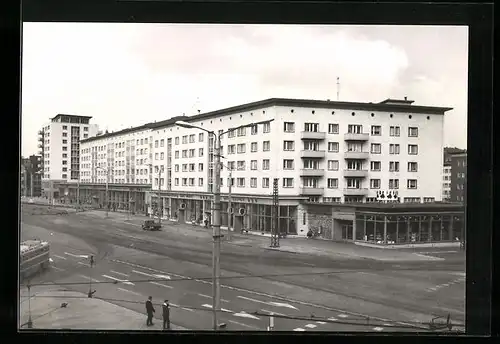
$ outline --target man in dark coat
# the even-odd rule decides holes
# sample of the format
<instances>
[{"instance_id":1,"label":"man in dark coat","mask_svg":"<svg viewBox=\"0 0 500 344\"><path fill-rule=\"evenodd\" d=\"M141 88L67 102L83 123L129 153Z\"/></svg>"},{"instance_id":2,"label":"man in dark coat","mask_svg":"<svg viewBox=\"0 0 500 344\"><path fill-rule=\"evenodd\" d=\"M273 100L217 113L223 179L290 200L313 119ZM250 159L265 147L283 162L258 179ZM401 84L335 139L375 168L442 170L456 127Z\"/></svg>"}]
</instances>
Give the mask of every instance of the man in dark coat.
<instances>
[{"instance_id":1,"label":"man in dark coat","mask_svg":"<svg viewBox=\"0 0 500 344\"><path fill-rule=\"evenodd\" d=\"M165 300L162 306L163 312L163 327L164 331L166 329L170 330L170 310L168 300Z\"/></svg>"},{"instance_id":2,"label":"man in dark coat","mask_svg":"<svg viewBox=\"0 0 500 344\"><path fill-rule=\"evenodd\" d=\"M147 326L151 326L154 325L152 321L153 317L153 312L154 314L155 310L152 303L152 296L149 296L147 301L146 302L147 321Z\"/></svg>"}]
</instances>

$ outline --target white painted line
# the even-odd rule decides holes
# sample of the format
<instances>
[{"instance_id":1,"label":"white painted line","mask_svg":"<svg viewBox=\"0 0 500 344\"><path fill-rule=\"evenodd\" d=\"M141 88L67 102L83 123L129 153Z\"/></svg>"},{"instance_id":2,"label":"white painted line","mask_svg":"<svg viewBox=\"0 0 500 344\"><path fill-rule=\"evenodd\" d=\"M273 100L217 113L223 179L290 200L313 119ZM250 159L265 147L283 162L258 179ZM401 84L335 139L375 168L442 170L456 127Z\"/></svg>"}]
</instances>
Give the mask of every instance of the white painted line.
<instances>
[{"instance_id":1,"label":"white painted line","mask_svg":"<svg viewBox=\"0 0 500 344\"><path fill-rule=\"evenodd\" d=\"M179 305L172 303L168 303L172 306L186 311L193 312L195 311L192 309L187 308L179 306Z\"/></svg>"},{"instance_id":2,"label":"white painted line","mask_svg":"<svg viewBox=\"0 0 500 344\"><path fill-rule=\"evenodd\" d=\"M438 290L437 289L436 287L432 287L430 288L429 289L429 290L434 291Z\"/></svg>"},{"instance_id":3,"label":"white painted line","mask_svg":"<svg viewBox=\"0 0 500 344\"><path fill-rule=\"evenodd\" d=\"M253 326L237 322L232 320L228 320L228 322L241 326L250 328L252 329L261 330L260 328Z\"/></svg>"},{"instance_id":4,"label":"white painted line","mask_svg":"<svg viewBox=\"0 0 500 344\"><path fill-rule=\"evenodd\" d=\"M171 279L170 276L166 275L158 274L157 274L153 275L153 276L160 279L165 279L169 280Z\"/></svg>"},{"instance_id":5,"label":"white painted line","mask_svg":"<svg viewBox=\"0 0 500 344\"><path fill-rule=\"evenodd\" d=\"M254 299L245 297L243 296L237 296L238 298L254 302L263 304L268 305L270 304L267 302L266 302L259 300Z\"/></svg>"},{"instance_id":6,"label":"white painted line","mask_svg":"<svg viewBox=\"0 0 500 344\"><path fill-rule=\"evenodd\" d=\"M212 306L212 305L207 304L203 304L202 307L210 308L211 310Z\"/></svg>"},{"instance_id":7,"label":"white painted line","mask_svg":"<svg viewBox=\"0 0 500 344\"><path fill-rule=\"evenodd\" d=\"M317 265L309 263L302 262L302 264L313 267Z\"/></svg>"},{"instance_id":8,"label":"white painted line","mask_svg":"<svg viewBox=\"0 0 500 344\"><path fill-rule=\"evenodd\" d=\"M88 255L76 255L71 253L65 252L64 253L64 254L77 258L88 258Z\"/></svg>"},{"instance_id":9,"label":"white painted line","mask_svg":"<svg viewBox=\"0 0 500 344\"><path fill-rule=\"evenodd\" d=\"M313 329L311 328L315 328L318 326L314 324L308 324L304 326L309 328Z\"/></svg>"},{"instance_id":10,"label":"white painted line","mask_svg":"<svg viewBox=\"0 0 500 344\"><path fill-rule=\"evenodd\" d=\"M205 298L212 299L212 297L208 295L198 293L198 295Z\"/></svg>"},{"instance_id":11,"label":"white painted line","mask_svg":"<svg viewBox=\"0 0 500 344\"><path fill-rule=\"evenodd\" d=\"M257 320L259 320L261 319L253 315L247 313L243 311L242 311L238 313L234 313L233 315L239 317L245 318L249 318Z\"/></svg>"},{"instance_id":12,"label":"white painted line","mask_svg":"<svg viewBox=\"0 0 500 344\"><path fill-rule=\"evenodd\" d=\"M54 262L52 258L49 258L49 262L52 262L50 263Z\"/></svg>"},{"instance_id":13,"label":"white painted line","mask_svg":"<svg viewBox=\"0 0 500 344\"><path fill-rule=\"evenodd\" d=\"M129 277L129 275L124 273L119 272L112 270L110 270L110 272L116 274L121 275L125 277Z\"/></svg>"},{"instance_id":14,"label":"white painted line","mask_svg":"<svg viewBox=\"0 0 500 344\"><path fill-rule=\"evenodd\" d=\"M285 303L274 302L270 302L267 304L279 307L284 307L293 309L297 310L297 308L292 305Z\"/></svg>"},{"instance_id":15,"label":"white painted line","mask_svg":"<svg viewBox=\"0 0 500 344\"><path fill-rule=\"evenodd\" d=\"M52 265L51 268L59 271L65 271L65 269L59 268L55 266Z\"/></svg>"},{"instance_id":16,"label":"white painted line","mask_svg":"<svg viewBox=\"0 0 500 344\"><path fill-rule=\"evenodd\" d=\"M293 331L305 331L305 329L301 328L297 328L293 329Z\"/></svg>"},{"instance_id":17,"label":"white painted line","mask_svg":"<svg viewBox=\"0 0 500 344\"><path fill-rule=\"evenodd\" d=\"M280 313L264 309L261 309L262 312L263 310L263 312L271 314L271 313L275 315L282 316L287 316L284 314Z\"/></svg>"},{"instance_id":18,"label":"white painted line","mask_svg":"<svg viewBox=\"0 0 500 344\"><path fill-rule=\"evenodd\" d=\"M67 258L54 254L52 254L52 256L57 258L60 259L66 260Z\"/></svg>"},{"instance_id":19,"label":"white painted line","mask_svg":"<svg viewBox=\"0 0 500 344\"><path fill-rule=\"evenodd\" d=\"M383 330L383 328L381 327L374 327L373 329L374 331L378 331L379 332Z\"/></svg>"},{"instance_id":20,"label":"white painted line","mask_svg":"<svg viewBox=\"0 0 500 344\"><path fill-rule=\"evenodd\" d=\"M106 275L102 275L103 277L113 280L124 283L124 284L131 285L135 285L135 284L126 280L122 280L111 276Z\"/></svg>"},{"instance_id":21,"label":"white painted line","mask_svg":"<svg viewBox=\"0 0 500 344\"><path fill-rule=\"evenodd\" d=\"M345 314L339 314L338 317L342 318L346 318L349 316Z\"/></svg>"},{"instance_id":22,"label":"white painted line","mask_svg":"<svg viewBox=\"0 0 500 344\"><path fill-rule=\"evenodd\" d=\"M138 274L143 275L149 277L153 277L154 279L154 276L150 274L145 273L140 271L132 270L132 272Z\"/></svg>"},{"instance_id":23,"label":"white painted line","mask_svg":"<svg viewBox=\"0 0 500 344\"><path fill-rule=\"evenodd\" d=\"M142 296L142 295L133 291L126 289L118 287L117 289L121 291L133 294L138 296Z\"/></svg>"},{"instance_id":24,"label":"white painted line","mask_svg":"<svg viewBox=\"0 0 500 344\"><path fill-rule=\"evenodd\" d=\"M88 281L90 279L94 282L100 283L101 281L98 280L93 278L89 278L89 276L81 275L77 275L87 280Z\"/></svg>"},{"instance_id":25,"label":"white painted line","mask_svg":"<svg viewBox=\"0 0 500 344\"><path fill-rule=\"evenodd\" d=\"M445 283L447 284L443 284L443 287L449 287L449 283Z\"/></svg>"},{"instance_id":26,"label":"white painted line","mask_svg":"<svg viewBox=\"0 0 500 344\"><path fill-rule=\"evenodd\" d=\"M418 253L425 254L432 254L447 253L455 253L459 251L428 251L426 252L420 252Z\"/></svg>"},{"instance_id":27,"label":"white painted line","mask_svg":"<svg viewBox=\"0 0 500 344\"><path fill-rule=\"evenodd\" d=\"M329 317L331 318L328 318L328 320L333 321L338 321L338 319L333 317Z\"/></svg>"},{"instance_id":28,"label":"white painted line","mask_svg":"<svg viewBox=\"0 0 500 344\"><path fill-rule=\"evenodd\" d=\"M148 283L150 283L158 286L164 287L169 289L173 289L175 287L167 285L152 281Z\"/></svg>"},{"instance_id":29,"label":"white painted line","mask_svg":"<svg viewBox=\"0 0 500 344\"><path fill-rule=\"evenodd\" d=\"M180 307L180 309L191 312L194 312L194 310L182 307Z\"/></svg>"},{"instance_id":30,"label":"white painted line","mask_svg":"<svg viewBox=\"0 0 500 344\"><path fill-rule=\"evenodd\" d=\"M315 322L322 325L326 324L326 322L320 321Z\"/></svg>"},{"instance_id":31,"label":"white painted line","mask_svg":"<svg viewBox=\"0 0 500 344\"><path fill-rule=\"evenodd\" d=\"M77 264L83 265L87 267L90 267L90 265L82 262L77 262Z\"/></svg>"}]
</instances>

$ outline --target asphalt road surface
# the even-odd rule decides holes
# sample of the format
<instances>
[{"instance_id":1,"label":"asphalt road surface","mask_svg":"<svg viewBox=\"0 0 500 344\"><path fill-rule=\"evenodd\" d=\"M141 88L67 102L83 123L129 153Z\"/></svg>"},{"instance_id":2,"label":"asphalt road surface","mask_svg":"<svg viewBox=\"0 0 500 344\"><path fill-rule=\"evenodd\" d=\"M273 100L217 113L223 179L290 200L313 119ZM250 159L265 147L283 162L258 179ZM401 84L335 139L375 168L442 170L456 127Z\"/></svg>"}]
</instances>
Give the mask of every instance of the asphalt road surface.
<instances>
[{"instance_id":1,"label":"asphalt road surface","mask_svg":"<svg viewBox=\"0 0 500 344\"><path fill-rule=\"evenodd\" d=\"M403 331L425 331L427 323L433 318L450 314L453 323L464 323L465 283L464 262L457 254L441 253L445 260L426 262L385 262L366 259L336 258L271 251L256 247L240 246L224 242L221 256L221 311L218 322L227 324L226 330L249 331L265 331L269 325L269 315L274 313L274 329L280 331L371 331L380 332ZM161 303L167 298L171 305L171 320L173 324L192 330L212 330L212 254L211 233L206 230L165 224L161 232L143 232L138 225L121 220L105 219L102 212L71 213L64 215L44 215L39 206L23 204L21 239L40 238L51 242L51 269L32 280L32 283L57 283L61 288L83 292L95 289L95 296L140 312L144 312L144 301L151 294L156 308L156 321L161 321ZM86 255L94 255L96 264L91 268ZM429 255L440 255L433 250Z\"/></svg>"}]
</instances>

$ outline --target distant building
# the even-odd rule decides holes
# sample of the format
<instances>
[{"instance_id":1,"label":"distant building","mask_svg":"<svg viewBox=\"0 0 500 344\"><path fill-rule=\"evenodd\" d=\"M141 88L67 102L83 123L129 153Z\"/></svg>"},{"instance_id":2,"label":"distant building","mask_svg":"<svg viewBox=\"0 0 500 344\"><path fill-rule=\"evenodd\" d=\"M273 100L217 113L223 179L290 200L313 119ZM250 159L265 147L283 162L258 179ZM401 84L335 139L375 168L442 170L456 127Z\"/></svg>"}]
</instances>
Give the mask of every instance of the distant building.
<instances>
[{"instance_id":1,"label":"distant building","mask_svg":"<svg viewBox=\"0 0 500 344\"><path fill-rule=\"evenodd\" d=\"M21 196L28 197L40 197L42 193L41 188L42 161L41 156L33 155L28 158L21 158Z\"/></svg>"},{"instance_id":2,"label":"distant building","mask_svg":"<svg viewBox=\"0 0 500 344\"><path fill-rule=\"evenodd\" d=\"M451 155L451 174L450 197L452 202L465 202L467 179L467 153L465 152Z\"/></svg>"},{"instance_id":3,"label":"distant building","mask_svg":"<svg viewBox=\"0 0 500 344\"><path fill-rule=\"evenodd\" d=\"M452 162L452 156L455 154L465 153L466 150L454 147L445 147L443 151L443 163L442 186L442 201L457 201L451 199L451 184Z\"/></svg>"}]
</instances>

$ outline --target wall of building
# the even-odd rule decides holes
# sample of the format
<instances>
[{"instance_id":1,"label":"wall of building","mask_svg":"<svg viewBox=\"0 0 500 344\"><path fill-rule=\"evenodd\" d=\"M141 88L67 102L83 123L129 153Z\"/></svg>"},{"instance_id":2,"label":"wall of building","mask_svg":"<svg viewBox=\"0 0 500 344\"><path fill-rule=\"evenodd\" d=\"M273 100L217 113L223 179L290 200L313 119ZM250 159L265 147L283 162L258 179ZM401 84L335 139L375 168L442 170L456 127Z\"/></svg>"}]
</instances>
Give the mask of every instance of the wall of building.
<instances>
[{"instance_id":1,"label":"wall of building","mask_svg":"<svg viewBox=\"0 0 500 344\"><path fill-rule=\"evenodd\" d=\"M465 200L466 187L467 175L467 154L456 154L451 157L451 180L450 191L451 201L456 202L464 202Z\"/></svg>"}]
</instances>

